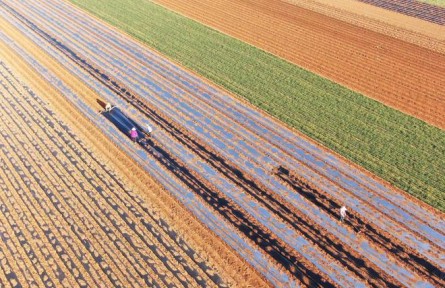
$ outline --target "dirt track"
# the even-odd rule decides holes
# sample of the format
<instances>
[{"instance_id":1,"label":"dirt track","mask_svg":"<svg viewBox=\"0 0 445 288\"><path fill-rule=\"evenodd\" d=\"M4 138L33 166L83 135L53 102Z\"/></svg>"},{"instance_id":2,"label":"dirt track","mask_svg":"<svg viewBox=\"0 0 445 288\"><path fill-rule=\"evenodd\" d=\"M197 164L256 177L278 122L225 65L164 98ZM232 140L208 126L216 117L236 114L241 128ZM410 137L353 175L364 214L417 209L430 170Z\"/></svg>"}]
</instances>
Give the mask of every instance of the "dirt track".
<instances>
[{"instance_id":1,"label":"dirt track","mask_svg":"<svg viewBox=\"0 0 445 288\"><path fill-rule=\"evenodd\" d=\"M445 55L426 49L347 23L277 0L270 1L230 0L155 0L155 2L227 34L242 40L343 85L401 111L414 116L445 130L445 82L440 79L445 79Z\"/></svg>"},{"instance_id":2,"label":"dirt track","mask_svg":"<svg viewBox=\"0 0 445 288\"><path fill-rule=\"evenodd\" d=\"M44 4L34 0L24 4L6 0L8 6L0 6L0 23L4 29L0 34L0 45L17 53L50 84L73 104L67 105L57 104L57 96L52 99L55 109L64 110L66 115L82 112L91 122L85 121L78 127L96 125L96 137L88 136L87 129L81 136L90 138L107 136L126 153L124 164L135 161L163 185L215 233L226 228L219 236L273 284L279 286L301 284L309 286L353 286L364 284L371 286L410 286L430 283L442 285L443 259L439 258L443 250L444 221L441 214L429 211L405 195L382 185L316 145L288 130L256 111L166 60L162 57L62 2L54 0ZM96 112L101 108L97 98L115 103L139 123L149 120L158 129L152 138L136 146ZM238 284L246 276L256 288L265 285L247 265L243 270L232 253L216 246L212 262L221 263L226 256L236 263L225 273ZM352 218L344 225L337 221L337 208L344 198L349 198ZM212 233L206 232L208 246L202 246L204 252L213 248ZM219 226L212 226L212 214L201 216L205 210L220 218ZM292 167L292 172L278 173L276 167ZM108 146L99 150L113 160L113 152L107 152ZM133 181L146 176L140 169ZM176 223L181 223L182 212L174 216ZM294 174L301 175L308 183L299 181ZM149 200L159 204L164 201L153 197ZM384 246L383 241L391 241L391 247ZM126 167L121 165L116 170L126 171ZM363 226L360 234L356 225ZM50 77L54 72L59 78Z\"/></svg>"}]
</instances>

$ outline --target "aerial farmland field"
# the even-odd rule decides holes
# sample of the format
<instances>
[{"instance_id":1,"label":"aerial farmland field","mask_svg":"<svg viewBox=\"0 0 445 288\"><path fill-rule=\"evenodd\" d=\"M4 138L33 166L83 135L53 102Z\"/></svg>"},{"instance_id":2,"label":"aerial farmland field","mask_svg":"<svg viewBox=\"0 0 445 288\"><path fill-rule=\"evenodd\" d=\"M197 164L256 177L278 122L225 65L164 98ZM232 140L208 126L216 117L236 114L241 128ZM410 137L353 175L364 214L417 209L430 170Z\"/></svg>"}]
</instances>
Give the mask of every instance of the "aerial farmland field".
<instances>
[{"instance_id":1,"label":"aerial farmland field","mask_svg":"<svg viewBox=\"0 0 445 288\"><path fill-rule=\"evenodd\" d=\"M445 286L445 85L444 8L421 1L367 1L343 0L333 5L323 0L306 1L192 0L44 0L0 0L0 189L0 287L441 287ZM340 217L340 207L346 206L346 217Z\"/></svg>"}]
</instances>

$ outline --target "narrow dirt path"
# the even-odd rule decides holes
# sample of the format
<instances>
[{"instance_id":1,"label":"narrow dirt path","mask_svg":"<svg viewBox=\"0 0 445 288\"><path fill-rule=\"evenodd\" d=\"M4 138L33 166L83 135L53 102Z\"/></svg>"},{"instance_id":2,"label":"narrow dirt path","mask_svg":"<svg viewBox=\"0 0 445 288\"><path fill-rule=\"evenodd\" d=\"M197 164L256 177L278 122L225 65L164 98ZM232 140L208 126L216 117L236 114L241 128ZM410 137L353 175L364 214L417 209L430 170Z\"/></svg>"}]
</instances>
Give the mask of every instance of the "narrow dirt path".
<instances>
[{"instance_id":1,"label":"narrow dirt path","mask_svg":"<svg viewBox=\"0 0 445 288\"><path fill-rule=\"evenodd\" d=\"M443 129L445 128L445 83L439 80L445 77L445 55L380 34L294 5L277 0L270 1L200 0L155 0L159 4L227 34L260 48L372 98Z\"/></svg>"}]
</instances>

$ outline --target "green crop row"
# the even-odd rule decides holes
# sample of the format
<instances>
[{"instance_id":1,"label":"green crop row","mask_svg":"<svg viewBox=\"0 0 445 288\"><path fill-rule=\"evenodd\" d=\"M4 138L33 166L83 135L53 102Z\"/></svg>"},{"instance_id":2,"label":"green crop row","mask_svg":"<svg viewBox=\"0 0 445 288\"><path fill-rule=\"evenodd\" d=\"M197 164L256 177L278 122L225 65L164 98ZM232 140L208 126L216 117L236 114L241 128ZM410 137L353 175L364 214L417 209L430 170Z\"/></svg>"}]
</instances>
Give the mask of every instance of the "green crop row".
<instances>
[{"instance_id":1,"label":"green crop row","mask_svg":"<svg viewBox=\"0 0 445 288\"><path fill-rule=\"evenodd\" d=\"M149 45L170 58L244 98L291 126L398 187L445 212L445 132L323 78L236 39L232 38L146 0L70 0L76 4Z\"/></svg>"},{"instance_id":2,"label":"green crop row","mask_svg":"<svg viewBox=\"0 0 445 288\"><path fill-rule=\"evenodd\" d=\"M445 7L445 0L420 0L420 2L422 2L437 6L441 7Z\"/></svg>"}]
</instances>

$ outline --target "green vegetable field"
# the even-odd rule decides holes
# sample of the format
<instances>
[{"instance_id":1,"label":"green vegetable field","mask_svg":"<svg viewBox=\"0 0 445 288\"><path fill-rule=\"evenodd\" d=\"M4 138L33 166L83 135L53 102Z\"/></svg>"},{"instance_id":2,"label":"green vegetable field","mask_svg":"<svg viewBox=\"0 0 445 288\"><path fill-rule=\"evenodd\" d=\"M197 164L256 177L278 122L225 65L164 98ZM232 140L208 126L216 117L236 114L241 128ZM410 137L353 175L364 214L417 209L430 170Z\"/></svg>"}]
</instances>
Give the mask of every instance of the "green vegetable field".
<instances>
[{"instance_id":1,"label":"green vegetable field","mask_svg":"<svg viewBox=\"0 0 445 288\"><path fill-rule=\"evenodd\" d=\"M445 1L443 0L422 0L419 2L422 2L438 6L443 7L445 7Z\"/></svg>"},{"instance_id":2,"label":"green vegetable field","mask_svg":"<svg viewBox=\"0 0 445 288\"><path fill-rule=\"evenodd\" d=\"M146 0L70 0L75 4L87 10L113 25L123 30L169 57L239 96L244 98L284 122L398 187L445 212L445 132L441 130L343 87L265 52L207 27Z\"/></svg>"}]
</instances>

